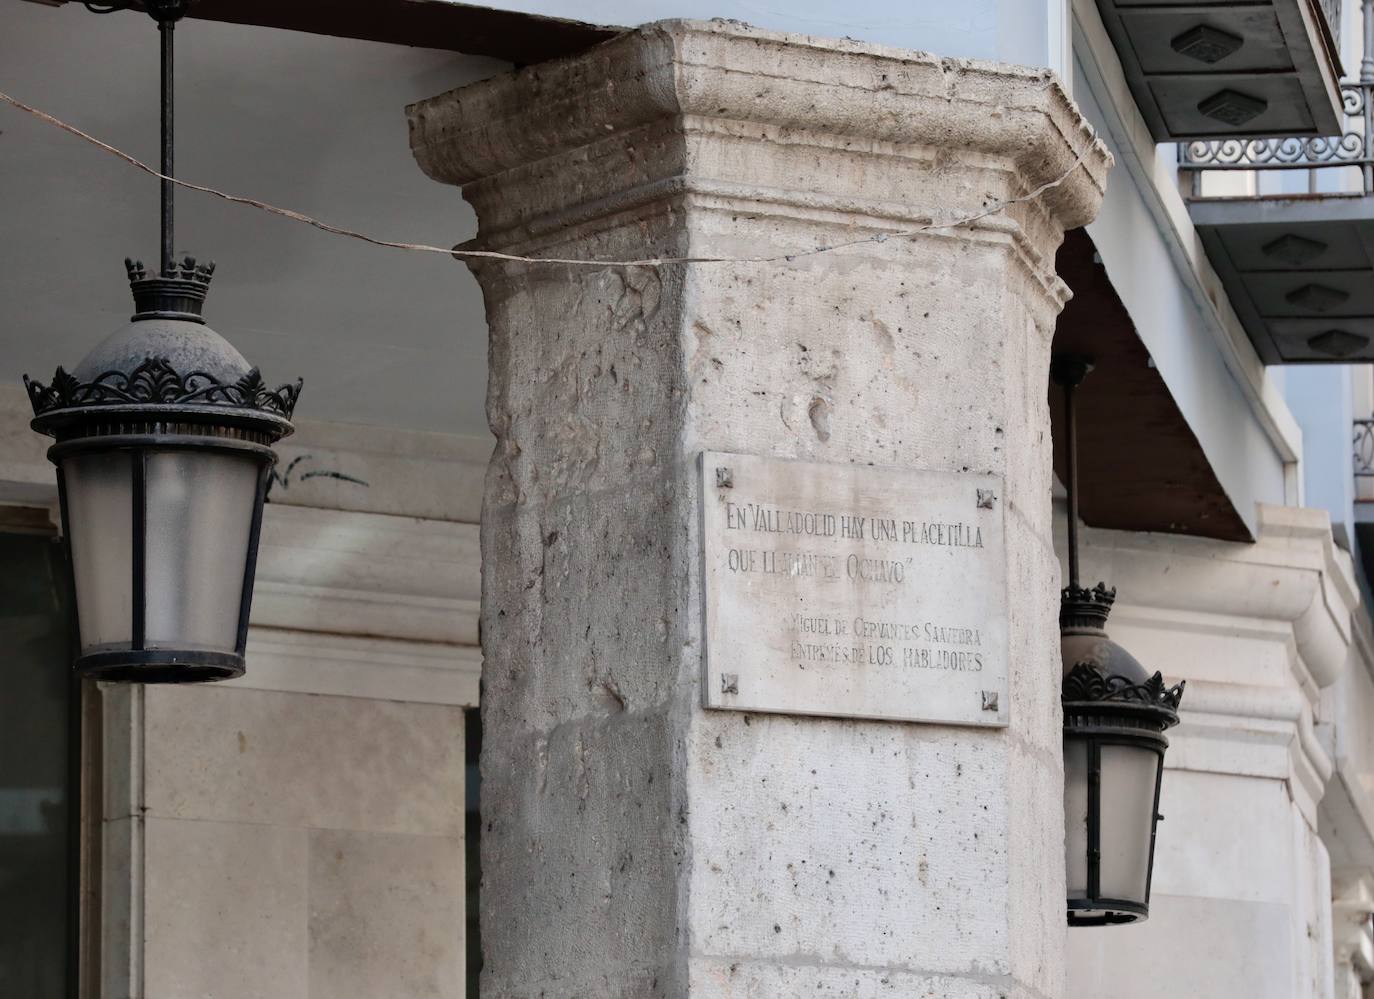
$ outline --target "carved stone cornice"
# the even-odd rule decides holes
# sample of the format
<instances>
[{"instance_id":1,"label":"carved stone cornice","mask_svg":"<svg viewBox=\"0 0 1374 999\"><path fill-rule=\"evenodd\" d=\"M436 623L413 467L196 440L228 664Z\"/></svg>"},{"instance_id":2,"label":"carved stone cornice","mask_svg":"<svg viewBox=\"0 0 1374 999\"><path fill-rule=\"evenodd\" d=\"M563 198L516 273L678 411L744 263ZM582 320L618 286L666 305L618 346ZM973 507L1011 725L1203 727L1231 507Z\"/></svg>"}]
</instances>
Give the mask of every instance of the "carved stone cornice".
<instances>
[{"instance_id":1,"label":"carved stone cornice","mask_svg":"<svg viewBox=\"0 0 1374 999\"><path fill-rule=\"evenodd\" d=\"M985 62L947 59L855 41L822 39L762 30L735 23L675 20L652 23L575 56L482 81L410 106L411 147L423 171L441 182L467 186L500 176L502 185L525 179L536 185L555 177L558 160L595 171L608 149L636 132L636 173L646 182L683 174L689 136L763 130L774 142L825 145L839 138L847 156L928 160L933 149L950 155L1003 158L1019 172L1019 185L1029 190L1059 178L1082 156L1081 166L1039 200L1065 229L1083 224L1097 212L1112 159L1052 72ZM479 211L488 232L493 212Z\"/></svg>"},{"instance_id":2,"label":"carved stone cornice","mask_svg":"<svg viewBox=\"0 0 1374 999\"><path fill-rule=\"evenodd\" d=\"M1328 514L1320 510L1262 504L1259 508L1259 538L1248 544L1179 536L1089 529L1084 532L1084 574L1109 578L1129 600L1128 617L1140 609L1285 623L1290 627L1298 655L1311 680L1298 679L1310 696L1335 682L1351 657L1352 613L1360 604L1350 556L1334 545Z\"/></svg>"}]
</instances>

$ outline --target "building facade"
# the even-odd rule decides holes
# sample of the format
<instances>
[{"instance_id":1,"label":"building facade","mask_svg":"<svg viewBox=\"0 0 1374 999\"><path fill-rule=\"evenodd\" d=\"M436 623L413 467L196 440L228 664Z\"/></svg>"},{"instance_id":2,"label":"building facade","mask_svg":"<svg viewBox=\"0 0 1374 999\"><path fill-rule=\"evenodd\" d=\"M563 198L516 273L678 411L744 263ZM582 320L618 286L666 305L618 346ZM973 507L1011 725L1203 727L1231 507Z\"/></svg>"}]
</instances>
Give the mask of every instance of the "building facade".
<instances>
[{"instance_id":1,"label":"building facade","mask_svg":"<svg viewBox=\"0 0 1374 999\"><path fill-rule=\"evenodd\" d=\"M460 997L824 997L1357 999L1374 983L1374 636L1368 606L1374 494L1374 1L1142 4L1127 0L973 0L964 4L606 2L235 4L198 0L178 29L178 177L387 240L459 249L458 255L375 246L191 191L181 195L177 249L218 260L207 314L269 376L304 375L297 434L283 443L266 509L244 677L203 687L68 682L71 630L56 484L19 378L73 362L128 316L118 259L153 247L154 181L8 105L0 131L0 339L0 635L12 658L0 743L0 995L40 999L456 999ZM1080 575L1116 586L1111 637L1185 694L1165 759L1148 921L1123 927L1066 928L1065 791L1058 605L1067 570L1069 420L1049 360L1068 351L1093 359L1075 406ZM844 618L870 668L840 669L822 641L767 675L772 628L821 629L712 567L714 511L756 486L799 511L900 511L977 479L976 502L936 523L940 561L836 564L868 586L912 572L947 669L912 682L921 647L887 640L868 603ZM0 23L0 89L149 162L156 141L157 37L142 11L11 1ZM778 553L740 546L725 566Z\"/></svg>"}]
</instances>

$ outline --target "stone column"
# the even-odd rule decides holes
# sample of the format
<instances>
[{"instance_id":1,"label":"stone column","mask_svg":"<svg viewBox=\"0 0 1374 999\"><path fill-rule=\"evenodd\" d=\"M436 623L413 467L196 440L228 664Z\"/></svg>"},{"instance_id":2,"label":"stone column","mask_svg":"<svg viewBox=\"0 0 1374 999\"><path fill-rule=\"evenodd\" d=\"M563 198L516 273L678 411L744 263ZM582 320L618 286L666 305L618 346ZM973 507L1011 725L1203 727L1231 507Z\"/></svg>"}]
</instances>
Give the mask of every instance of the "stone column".
<instances>
[{"instance_id":1,"label":"stone column","mask_svg":"<svg viewBox=\"0 0 1374 999\"><path fill-rule=\"evenodd\" d=\"M727 22L666 22L647 26L574 57L458 89L410 108L412 148L426 173L461 189L480 219L479 248L523 255L584 259L799 255L776 262L593 268L478 262L490 330L489 421L496 439L483 508L483 996L837 996L1060 997L1064 989L1063 813L1056 618L1059 578L1051 541L1050 440L1045 396L1050 338L1067 291L1052 269L1062 231L1092 219L1111 159L1050 73L944 59L865 44L772 34ZM1010 589L1010 728L982 729L703 710L698 455L705 449L854 465L993 472L1004 476ZM1021 201L969 224L900 235L934 221L975 215L1011 198Z\"/></svg>"}]
</instances>

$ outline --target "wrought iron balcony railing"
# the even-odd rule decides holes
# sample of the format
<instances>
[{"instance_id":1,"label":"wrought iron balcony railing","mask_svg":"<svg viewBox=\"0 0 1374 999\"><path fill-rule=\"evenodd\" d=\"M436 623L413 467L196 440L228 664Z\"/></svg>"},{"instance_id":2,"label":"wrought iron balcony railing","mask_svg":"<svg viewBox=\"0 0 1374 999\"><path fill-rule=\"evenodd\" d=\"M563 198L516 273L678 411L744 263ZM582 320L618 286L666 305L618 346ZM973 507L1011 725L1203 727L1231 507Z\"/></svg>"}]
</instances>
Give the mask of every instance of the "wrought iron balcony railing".
<instances>
[{"instance_id":1,"label":"wrought iron balcony railing","mask_svg":"<svg viewBox=\"0 0 1374 999\"><path fill-rule=\"evenodd\" d=\"M1336 136L1205 140L1179 143L1179 169L1194 173L1195 194L1200 172L1216 170L1284 170L1352 167L1360 169L1363 195L1374 194L1374 0L1361 0L1363 27L1363 52L1359 80L1341 83L1342 109L1346 124L1343 134ZM1339 48L1341 0L1320 0L1323 13Z\"/></svg>"},{"instance_id":2,"label":"wrought iron balcony railing","mask_svg":"<svg viewBox=\"0 0 1374 999\"><path fill-rule=\"evenodd\" d=\"M1179 168L1185 171L1233 170L1316 169L1335 167L1356 167L1361 170L1363 193L1374 195L1374 79L1342 84L1343 110L1347 120L1347 130L1340 136L1205 140L1179 144Z\"/></svg>"},{"instance_id":3,"label":"wrought iron balcony railing","mask_svg":"<svg viewBox=\"0 0 1374 999\"><path fill-rule=\"evenodd\" d=\"M1353 428L1353 468L1355 479L1374 478L1374 419L1356 419Z\"/></svg>"}]
</instances>

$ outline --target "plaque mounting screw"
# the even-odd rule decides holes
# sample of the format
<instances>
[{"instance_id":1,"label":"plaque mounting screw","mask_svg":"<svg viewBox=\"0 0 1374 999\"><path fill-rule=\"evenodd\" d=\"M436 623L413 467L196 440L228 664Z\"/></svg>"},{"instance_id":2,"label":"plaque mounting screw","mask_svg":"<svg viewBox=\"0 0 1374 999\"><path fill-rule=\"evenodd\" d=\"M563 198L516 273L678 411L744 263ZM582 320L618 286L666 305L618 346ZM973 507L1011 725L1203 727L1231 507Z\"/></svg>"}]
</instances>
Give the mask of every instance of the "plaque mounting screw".
<instances>
[{"instance_id":1,"label":"plaque mounting screw","mask_svg":"<svg viewBox=\"0 0 1374 999\"><path fill-rule=\"evenodd\" d=\"M738 683L739 679L738 674L730 673L725 673L721 675L722 694L739 694Z\"/></svg>"},{"instance_id":2,"label":"plaque mounting screw","mask_svg":"<svg viewBox=\"0 0 1374 999\"><path fill-rule=\"evenodd\" d=\"M716 467L716 484L718 488L728 489L733 487L733 471L728 467Z\"/></svg>"},{"instance_id":3,"label":"plaque mounting screw","mask_svg":"<svg viewBox=\"0 0 1374 999\"><path fill-rule=\"evenodd\" d=\"M992 489L977 489L977 509L992 509L995 503L996 497Z\"/></svg>"},{"instance_id":4,"label":"plaque mounting screw","mask_svg":"<svg viewBox=\"0 0 1374 999\"><path fill-rule=\"evenodd\" d=\"M999 706L999 695L997 691L985 690L981 692L982 708L983 711L997 711Z\"/></svg>"}]
</instances>

